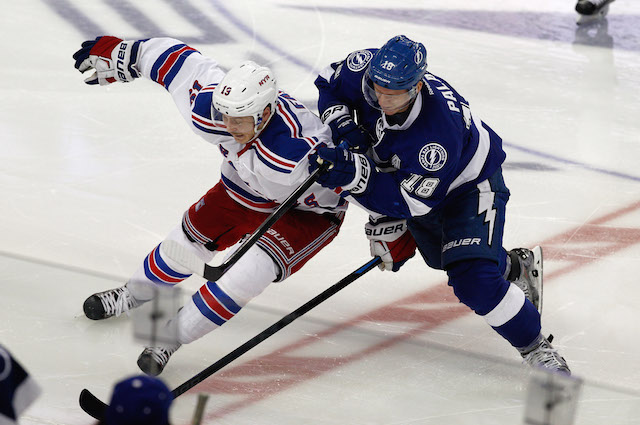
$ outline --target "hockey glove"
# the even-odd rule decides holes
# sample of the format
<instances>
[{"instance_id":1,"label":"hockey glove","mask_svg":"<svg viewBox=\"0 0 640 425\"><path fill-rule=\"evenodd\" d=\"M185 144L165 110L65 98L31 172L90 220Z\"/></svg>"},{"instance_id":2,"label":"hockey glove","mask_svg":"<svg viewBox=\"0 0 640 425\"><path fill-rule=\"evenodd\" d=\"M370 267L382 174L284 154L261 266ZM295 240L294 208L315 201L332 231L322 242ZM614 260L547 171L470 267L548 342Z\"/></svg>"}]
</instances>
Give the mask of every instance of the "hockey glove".
<instances>
[{"instance_id":1,"label":"hockey glove","mask_svg":"<svg viewBox=\"0 0 640 425\"><path fill-rule=\"evenodd\" d=\"M344 105L335 105L326 109L322 115L322 121L330 126L335 142L339 147L359 153L363 153L367 151L370 146L374 144L375 140L371 136L364 128L356 124L349 114L348 108Z\"/></svg>"},{"instance_id":2,"label":"hockey glove","mask_svg":"<svg viewBox=\"0 0 640 425\"><path fill-rule=\"evenodd\" d=\"M88 70L96 69L93 75L84 80L88 85L106 85L117 81L124 82L130 82L141 75L136 66L140 41L124 41L118 38L109 36L101 36L92 41L90 40L82 43L82 48L77 51L72 58L76 60L75 66L79 71L83 73Z\"/></svg>"},{"instance_id":3,"label":"hockey glove","mask_svg":"<svg viewBox=\"0 0 640 425\"><path fill-rule=\"evenodd\" d=\"M365 224L365 233L370 242L370 247L371 255L380 257L383 261L378 267L382 270L390 270L396 273L405 262L415 255L416 245L414 238L409 231L405 220L399 220L388 217L382 217L375 221L370 217L369 223Z\"/></svg>"},{"instance_id":4,"label":"hockey glove","mask_svg":"<svg viewBox=\"0 0 640 425\"><path fill-rule=\"evenodd\" d=\"M309 156L309 172L313 172L319 165L318 158L332 163L327 172L319 176L317 182L324 187L334 189L338 187L353 194L359 194L364 193L367 188L368 182L372 172L372 163L365 155L351 152L342 148L334 148L320 147L314 153Z\"/></svg>"}]
</instances>

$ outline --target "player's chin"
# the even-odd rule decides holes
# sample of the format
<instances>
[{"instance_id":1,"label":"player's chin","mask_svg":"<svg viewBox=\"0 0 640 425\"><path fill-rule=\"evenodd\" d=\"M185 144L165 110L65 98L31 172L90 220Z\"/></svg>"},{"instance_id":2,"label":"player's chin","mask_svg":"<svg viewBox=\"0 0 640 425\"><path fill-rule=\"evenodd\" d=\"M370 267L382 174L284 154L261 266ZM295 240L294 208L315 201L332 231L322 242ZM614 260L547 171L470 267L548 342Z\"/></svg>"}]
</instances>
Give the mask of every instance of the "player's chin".
<instances>
[{"instance_id":1,"label":"player's chin","mask_svg":"<svg viewBox=\"0 0 640 425\"><path fill-rule=\"evenodd\" d=\"M401 108L400 107L384 106L381 105L381 110L387 115L393 115L399 112L400 112Z\"/></svg>"},{"instance_id":2,"label":"player's chin","mask_svg":"<svg viewBox=\"0 0 640 425\"><path fill-rule=\"evenodd\" d=\"M231 133L232 136L236 142L241 144L245 144L250 141L251 137L250 135L244 134L235 134Z\"/></svg>"},{"instance_id":3,"label":"player's chin","mask_svg":"<svg viewBox=\"0 0 640 425\"><path fill-rule=\"evenodd\" d=\"M382 111L385 115L390 116L391 116L397 113L398 111L398 110L394 108L395 109L386 108L382 108Z\"/></svg>"}]
</instances>

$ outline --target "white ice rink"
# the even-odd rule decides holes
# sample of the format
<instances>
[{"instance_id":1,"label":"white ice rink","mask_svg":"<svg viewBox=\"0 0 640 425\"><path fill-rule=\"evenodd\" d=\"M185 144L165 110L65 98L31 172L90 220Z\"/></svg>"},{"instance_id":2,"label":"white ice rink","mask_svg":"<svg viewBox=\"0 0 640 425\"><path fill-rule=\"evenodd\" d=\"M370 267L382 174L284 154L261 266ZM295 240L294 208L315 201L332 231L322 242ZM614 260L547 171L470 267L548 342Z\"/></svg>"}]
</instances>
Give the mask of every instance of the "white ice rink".
<instances>
[{"instance_id":1,"label":"white ice rink","mask_svg":"<svg viewBox=\"0 0 640 425\"><path fill-rule=\"evenodd\" d=\"M26 425L93 425L76 400L84 387L107 402L113 383L138 371L135 361L142 346L132 338L131 317L94 322L83 317L82 303L89 294L122 285L147 253L180 221L183 211L219 180L220 153L189 131L164 89L145 80L102 87L86 86L70 58L83 41L106 33L132 39L169 35L183 40L228 68L247 58L270 65L288 92L315 110L314 76L321 68L358 48L379 47L393 35L403 34L426 43L430 71L447 79L471 104L472 110L504 138L508 158L503 170L511 193L505 233L505 247L542 245L545 251L544 332L551 333L576 376L585 380L575 423L599 425L640 424L640 61L640 2L619 0L612 4L607 25L576 28L573 0L420 0L396 2L345 0L301 1L214 0L4 0L0 14L0 340L33 375L45 392L20 421ZM198 392L210 393L204 424L360 424L497 425L522 423L529 375L517 352L454 298L443 273L431 270L416 257L397 274L374 270L174 402L173 425L189 425ZM291 279L271 287L222 328L177 352L161 377L174 388L369 260L368 244L363 233L364 213L352 206L339 237ZM184 283L185 297L202 284L195 276Z\"/></svg>"}]
</instances>

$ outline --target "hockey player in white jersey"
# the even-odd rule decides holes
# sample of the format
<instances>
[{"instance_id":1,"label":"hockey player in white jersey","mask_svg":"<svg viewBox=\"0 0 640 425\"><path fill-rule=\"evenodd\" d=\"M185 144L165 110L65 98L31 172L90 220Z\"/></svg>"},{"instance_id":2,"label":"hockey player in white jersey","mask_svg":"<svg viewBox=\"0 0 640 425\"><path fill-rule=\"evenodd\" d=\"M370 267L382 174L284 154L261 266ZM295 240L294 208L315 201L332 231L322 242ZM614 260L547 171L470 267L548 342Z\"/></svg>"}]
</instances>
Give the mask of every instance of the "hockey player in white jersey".
<instances>
[{"instance_id":1,"label":"hockey player in white jersey","mask_svg":"<svg viewBox=\"0 0 640 425\"><path fill-rule=\"evenodd\" d=\"M323 120L331 126L338 148L320 147L312 157L311 170L317 167L316 156L334 165L317 180L326 187L344 191L344 195L370 212L373 218L365 227L372 254L383 258L382 268L395 271L415 253L416 245L425 262L434 269L445 270L456 296L520 352L527 363L568 374L570 370L565 361L542 334L540 320L542 268L542 252L538 246L533 250L519 248L508 252L501 246L509 191L503 180L501 166L505 158L501 138L486 124L472 114L468 102L442 78L427 72L427 52L425 46L404 36L395 36L379 49L358 50L324 70L316 80L320 95L318 104Z\"/></svg>"},{"instance_id":2,"label":"hockey player in white jersey","mask_svg":"<svg viewBox=\"0 0 640 425\"><path fill-rule=\"evenodd\" d=\"M330 129L311 112L286 93L279 91L272 70L249 61L235 67L225 74L214 60L203 56L196 50L175 39L160 38L138 41L125 41L114 37L104 36L84 43L74 55L75 65L80 71L95 70L85 83L103 85L145 77L163 86L171 95L178 109L193 130L207 141L218 146L224 158L219 182L184 213L182 222L164 239L176 241L208 263L217 253L235 245L246 235L252 233L278 205L288 197L308 176L308 154L322 143L332 146ZM146 373L156 375L161 372L171 356L181 345L192 342L225 323L272 282L285 280L334 239L340 229L347 203L333 191L314 184L233 267L216 282L206 282L177 314L178 345L147 347L138 359L138 365ZM154 285L177 285L192 273L167 256L159 243L147 256L138 269L124 286L92 295L84 302L84 312L89 319L100 320L119 315L152 299Z\"/></svg>"}]
</instances>

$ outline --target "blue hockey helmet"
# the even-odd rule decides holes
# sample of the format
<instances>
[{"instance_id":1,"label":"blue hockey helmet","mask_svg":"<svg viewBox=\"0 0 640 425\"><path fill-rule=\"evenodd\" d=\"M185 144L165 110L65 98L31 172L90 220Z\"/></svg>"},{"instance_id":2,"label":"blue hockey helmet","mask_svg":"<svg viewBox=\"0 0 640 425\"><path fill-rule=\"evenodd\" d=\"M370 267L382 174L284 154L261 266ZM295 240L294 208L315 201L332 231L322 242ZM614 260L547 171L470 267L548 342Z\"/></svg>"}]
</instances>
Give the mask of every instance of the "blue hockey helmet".
<instances>
[{"instance_id":1,"label":"blue hockey helmet","mask_svg":"<svg viewBox=\"0 0 640 425\"><path fill-rule=\"evenodd\" d=\"M362 91L367 102L376 109L383 109L380 105L374 84L392 90L407 90L409 95L403 95L401 100L399 94L397 100L393 101L395 110L403 110L416 98L418 91L416 86L426 73L427 65L427 54L425 46L421 43L412 41L402 34L391 39L375 53L369 64L362 81Z\"/></svg>"},{"instance_id":2,"label":"blue hockey helmet","mask_svg":"<svg viewBox=\"0 0 640 425\"><path fill-rule=\"evenodd\" d=\"M421 43L412 41L404 35L400 35L392 38L375 53L369 65L367 73L372 82L378 85L389 89L396 90L411 89L419 82L426 73L427 65L427 52L425 46Z\"/></svg>"}]
</instances>

